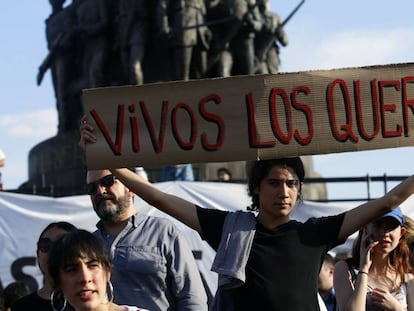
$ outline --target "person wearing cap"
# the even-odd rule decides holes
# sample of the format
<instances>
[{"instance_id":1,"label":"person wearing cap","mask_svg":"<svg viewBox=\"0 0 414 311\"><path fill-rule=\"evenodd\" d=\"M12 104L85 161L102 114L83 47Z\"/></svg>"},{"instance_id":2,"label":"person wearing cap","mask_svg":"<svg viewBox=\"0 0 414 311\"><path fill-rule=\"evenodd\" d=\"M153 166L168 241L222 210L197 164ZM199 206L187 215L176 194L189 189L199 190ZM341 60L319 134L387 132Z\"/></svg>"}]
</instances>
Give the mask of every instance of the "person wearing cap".
<instances>
[{"instance_id":1,"label":"person wearing cap","mask_svg":"<svg viewBox=\"0 0 414 311\"><path fill-rule=\"evenodd\" d=\"M359 233L352 250L352 257L347 260L340 261L335 265L334 276L334 286L337 300L340 310L414 310L414 275L410 273L409 250L406 240L403 215L400 206L366 225Z\"/></svg>"}]
</instances>

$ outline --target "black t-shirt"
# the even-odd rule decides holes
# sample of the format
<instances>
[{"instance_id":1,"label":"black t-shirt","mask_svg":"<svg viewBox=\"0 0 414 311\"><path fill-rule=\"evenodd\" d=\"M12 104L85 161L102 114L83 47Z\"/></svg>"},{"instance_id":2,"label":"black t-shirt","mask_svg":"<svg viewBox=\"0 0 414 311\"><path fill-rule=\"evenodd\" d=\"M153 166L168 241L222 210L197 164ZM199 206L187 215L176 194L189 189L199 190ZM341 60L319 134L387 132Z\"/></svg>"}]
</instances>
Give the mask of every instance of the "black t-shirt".
<instances>
[{"instance_id":1,"label":"black t-shirt","mask_svg":"<svg viewBox=\"0 0 414 311\"><path fill-rule=\"evenodd\" d=\"M30 294L21 298L15 302L12 308L12 311L25 311L29 310L44 311L53 311L50 300L47 300L40 297L37 293L38 292L34 292Z\"/></svg>"},{"instance_id":2,"label":"black t-shirt","mask_svg":"<svg viewBox=\"0 0 414 311\"><path fill-rule=\"evenodd\" d=\"M36 311L53 311L53 309L51 305L51 301L49 300L44 299L38 295L36 291L32 293L17 300L14 304L12 308L12 311L27 311L31 310ZM64 310L65 311L74 311L73 307L68 304Z\"/></svg>"},{"instance_id":3,"label":"black t-shirt","mask_svg":"<svg viewBox=\"0 0 414 311\"><path fill-rule=\"evenodd\" d=\"M320 310L317 298L317 291L318 277L324 254L338 244L337 237L343 221L344 213L336 216L317 218L312 218L304 223L298 222L293 220L272 230L267 229L259 223L256 224L256 230L252 247L246 267L246 282L243 286L229 290L228 294L231 295L236 310L293 310L297 311L314 310ZM221 236L222 229L227 212L217 210L198 208L198 215L204 238L213 248L217 250Z\"/></svg>"}]
</instances>

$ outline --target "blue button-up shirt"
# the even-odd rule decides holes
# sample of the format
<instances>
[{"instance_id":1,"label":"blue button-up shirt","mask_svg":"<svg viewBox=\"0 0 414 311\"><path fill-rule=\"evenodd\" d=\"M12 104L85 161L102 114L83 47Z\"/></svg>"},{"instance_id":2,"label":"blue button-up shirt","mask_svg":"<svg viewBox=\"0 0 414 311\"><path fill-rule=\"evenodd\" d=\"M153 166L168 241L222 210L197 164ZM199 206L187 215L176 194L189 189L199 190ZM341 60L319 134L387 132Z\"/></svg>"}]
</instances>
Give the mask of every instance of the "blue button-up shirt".
<instances>
[{"instance_id":1,"label":"blue button-up shirt","mask_svg":"<svg viewBox=\"0 0 414 311\"><path fill-rule=\"evenodd\" d=\"M160 310L207 310L207 298L196 263L187 242L176 226L166 219L149 216L139 213L131 217L127 225L117 237L112 237L105 230L101 221L97 224L98 229L95 233L105 241L113 263L111 279L114 289L114 301L119 304L128 305L136 305L153 311Z\"/></svg>"},{"instance_id":2,"label":"blue button-up shirt","mask_svg":"<svg viewBox=\"0 0 414 311\"><path fill-rule=\"evenodd\" d=\"M326 306L328 311L337 311L337 306L335 294L333 287L327 294L323 297L322 298Z\"/></svg>"}]
</instances>

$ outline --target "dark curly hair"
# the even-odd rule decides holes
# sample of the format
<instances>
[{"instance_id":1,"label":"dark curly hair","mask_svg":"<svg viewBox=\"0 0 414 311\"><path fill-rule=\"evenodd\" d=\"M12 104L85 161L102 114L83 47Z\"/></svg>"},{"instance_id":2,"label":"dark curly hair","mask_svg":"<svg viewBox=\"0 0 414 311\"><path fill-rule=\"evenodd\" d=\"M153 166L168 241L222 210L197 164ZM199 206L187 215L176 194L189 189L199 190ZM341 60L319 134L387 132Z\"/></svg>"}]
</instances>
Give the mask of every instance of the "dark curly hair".
<instances>
[{"instance_id":1,"label":"dark curly hair","mask_svg":"<svg viewBox=\"0 0 414 311\"><path fill-rule=\"evenodd\" d=\"M305 174L304 166L302 160L298 157L292 157L288 158L284 158L265 160L252 161L247 169L248 179L248 193L252 200L252 205L248 207L248 210L254 211L258 211L260 206L259 197L255 192L255 191L260 184L263 179L267 176L272 168L276 166L284 167L288 167L292 169L296 174L299 180L300 184L302 184L304 180ZM301 186L298 191L301 192Z\"/></svg>"}]
</instances>

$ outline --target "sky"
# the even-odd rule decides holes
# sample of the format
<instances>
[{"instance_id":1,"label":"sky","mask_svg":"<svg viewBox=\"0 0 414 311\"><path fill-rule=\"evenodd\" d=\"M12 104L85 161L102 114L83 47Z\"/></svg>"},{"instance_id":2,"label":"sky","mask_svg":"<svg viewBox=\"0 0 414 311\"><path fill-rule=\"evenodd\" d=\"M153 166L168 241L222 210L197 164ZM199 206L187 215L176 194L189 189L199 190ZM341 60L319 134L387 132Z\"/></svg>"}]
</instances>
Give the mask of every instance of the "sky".
<instances>
[{"instance_id":1,"label":"sky","mask_svg":"<svg viewBox=\"0 0 414 311\"><path fill-rule=\"evenodd\" d=\"M291 72L312 70L412 62L414 58L414 24L412 20L414 2L410 0L385 1L381 0L353 0L341 1L307 0L285 27L289 41L288 46L281 49L281 72ZM15 189L28 179L28 152L37 144L55 135L57 131L57 116L53 90L48 72L41 86L36 85L35 79L39 65L47 53L44 22L52 10L47 0L19 0L6 2L0 12L0 36L2 44L0 51L0 66L2 73L0 77L0 133L0 147L7 156L6 166L1 169L6 189ZM314 168L322 177L376 176L389 175L407 176L413 173L414 147L313 156ZM345 198L366 196L366 185L357 183L353 185L345 184L328 184L328 198ZM278 13L283 20L300 1L270 0L271 10ZM383 193L383 185L373 186L371 190L374 197Z\"/></svg>"}]
</instances>

